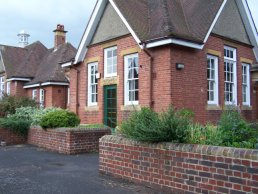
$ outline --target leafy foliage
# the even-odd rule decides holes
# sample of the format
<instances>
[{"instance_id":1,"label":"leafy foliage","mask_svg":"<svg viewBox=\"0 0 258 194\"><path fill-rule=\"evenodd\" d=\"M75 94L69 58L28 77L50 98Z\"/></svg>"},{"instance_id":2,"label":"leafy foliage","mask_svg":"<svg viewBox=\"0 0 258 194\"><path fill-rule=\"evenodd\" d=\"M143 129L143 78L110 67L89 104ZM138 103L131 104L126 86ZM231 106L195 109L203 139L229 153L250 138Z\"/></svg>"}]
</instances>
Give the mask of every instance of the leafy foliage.
<instances>
[{"instance_id":1,"label":"leafy foliage","mask_svg":"<svg viewBox=\"0 0 258 194\"><path fill-rule=\"evenodd\" d=\"M193 124L189 126L189 136L188 143L193 144L194 144L213 145L218 146L222 144L222 139L223 131L219 128L216 126L215 126L208 124L204 126L203 126L199 124Z\"/></svg>"},{"instance_id":2,"label":"leafy foliage","mask_svg":"<svg viewBox=\"0 0 258 194\"><path fill-rule=\"evenodd\" d=\"M256 143L258 143L258 138L256 133L257 133L246 121L237 110L231 109L227 110L223 112L219 121L219 128L223 131L222 142L223 140L222 145L227 146L237 147L250 148L255 148Z\"/></svg>"},{"instance_id":3,"label":"leafy foliage","mask_svg":"<svg viewBox=\"0 0 258 194\"><path fill-rule=\"evenodd\" d=\"M15 114L9 115L8 114L8 118L17 119L31 120L31 125L35 125L33 126L39 125L40 122L43 116L48 113L51 112L58 110L63 110L59 108L51 108L41 109L33 107L22 107L20 108L16 108Z\"/></svg>"},{"instance_id":4,"label":"leafy foliage","mask_svg":"<svg viewBox=\"0 0 258 194\"><path fill-rule=\"evenodd\" d=\"M0 118L0 127L3 128L8 129L17 134L24 136L26 136L28 132L29 128L31 124L31 122L30 120L26 120L19 118L21 119L5 118Z\"/></svg>"},{"instance_id":5,"label":"leafy foliage","mask_svg":"<svg viewBox=\"0 0 258 194\"><path fill-rule=\"evenodd\" d=\"M80 121L80 120L76 114L72 112L65 110L60 109L60 110L51 111L44 115L43 116L40 122L40 126L44 129L49 128L68 127L74 127L79 125Z\"/></svg>"},{"instance_id":6,"label":"leafy foliage","mask_svg":"<svg viewBox=\"0 0 258 194\"><path fill-rule=\"evenodd\" d=\"M155 112L149 108L143 108L138 112L134 112L128 120L122 122L120 132L127 137L135 140L147 142L158 142L169 141L178 142L182 143L186 141L188 131L187 129L190 122L189 114L184 114L184 111L176 111L170 106L167 111L160 114Z\"/></svg>"},{"instance_id":7,"label":"leafy foliage","mask_svg":"<svg viewBox=\"0 0 258 194\"><path fill-rule=\"evenodd\" d=\"M37 103L36 101L31 99L27 97L10 96L4 95L2 99L0 101L0 111L1 115L5 117L6 116L9 114L13 114L15 113L17 108L24 107L37 107Z\"/></svg>"}]
</instances>

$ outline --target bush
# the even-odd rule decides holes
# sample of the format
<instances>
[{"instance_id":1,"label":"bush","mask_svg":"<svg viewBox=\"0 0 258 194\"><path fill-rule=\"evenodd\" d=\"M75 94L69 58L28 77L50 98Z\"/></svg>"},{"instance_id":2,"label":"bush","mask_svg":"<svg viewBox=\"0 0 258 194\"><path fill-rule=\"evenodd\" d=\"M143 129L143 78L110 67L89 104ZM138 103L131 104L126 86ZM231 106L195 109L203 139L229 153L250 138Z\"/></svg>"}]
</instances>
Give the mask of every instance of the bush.
<instances>
[{"instance_id":1,"label":"bush","mask_svg":"<svg viewBox=\"0 0 258 194\"><path fill-rule=\"evenodd\" d=\"M190 117L188 114L184 114L183 115L184 111L175 111L171 106L167 111L161 114L155 112L149 108L143 108L138 112L134 112L128 120L122 122L120 129L120 133L127 137L138 141L149 142L162 142L169 141L182 143L186 141L187 137L188 130L187 129L190 122Z\"/></svg>"},{"instance_id":2,"label":"bush","mask_svg":"<svg viewBox=\"0 0 258 194\"><path fill-rule=\"evenodd\" d=\"M222 130L216 126L215 126L208 124L205 126L203 126L199 124L191 124L189 128L189 136L188 143L193 144L212 145L218 146L222 144Z\"/></svg>"},{"instance_id":3,"label":"bush","mask_svg":"<svg viewBox=\"0 0 258 194\"><path fill-rule=\"evenodd\" d=\"M31 99L27 97L23 97L11 96L4 95L2 99L0 101L0 112L2 116L7 116L9 114L14 114L16 109L22 107L37 107L37 103L36 101Z\"/></svg>"},{"instance_id":4,"label":"bush","mask_svg":"<svg viewBox=\"0 0 258 194\"><path fill-rule=\"evenodd\" d=\"M33 107L23 107L19 108L16 108L15 114L9 115L8 114L8 118L16 119L20 119L31 120L31 125L35 126L40 124L40 122L43 116L48 113L51 112L58 110L63 110L60 108L51 108L41 109Z\"/></svg>"},{"instance_id":5,"label":"bush","mask_svg":"<svg viewBox=\"0 0 258 194\"><path fill-rule=\"evenodd\" d=\"M72 112L65 110L59 109L61 110L57 110L50 112L49 112L43 116L40 122L40 126L44 129L49 128L68 127L74 127L79 125L80 121L80 120L76 114Z\"/></svg>"},{"instance_id":6,"label":"bush","mask_svg":"<svg viewBox=\"0 0 258 194\"><path fill-rule=\"evenodd\" d=\"M13 133L24 136L27 136L29 128L31 124L31 121L29 120L20 119L6 118L1 118L0 121L0 127L3 128L11 130Z\"/></svg>"},{"instance_id":7,"label":"bush","mask_svg":"<svg viewBox=\"0 0 258 194\"><path fill-rule=\"evenodd\" d=\"M258 142L257 137L255 130L251 128L251 125L246 122L246 121L237 110L230 108L228 109L230 110L225 110L222 114L219 121L219 126L223 133L222 142L223 140L222 145L227 146L234 147L251 148L255 148L256 143Z\"/></svg>"}]
</instances>

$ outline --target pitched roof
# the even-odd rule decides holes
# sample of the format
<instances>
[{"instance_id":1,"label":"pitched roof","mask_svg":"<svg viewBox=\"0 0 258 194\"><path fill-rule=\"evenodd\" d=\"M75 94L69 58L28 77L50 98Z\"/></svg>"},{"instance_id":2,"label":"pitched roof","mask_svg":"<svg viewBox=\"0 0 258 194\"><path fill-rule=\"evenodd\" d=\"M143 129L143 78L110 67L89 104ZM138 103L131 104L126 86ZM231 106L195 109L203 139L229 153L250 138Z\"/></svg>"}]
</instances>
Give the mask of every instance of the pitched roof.
<instances>
[{"instance_id":1,"label":"pitched roof","mask_svg":"<svg viewBox=\"0 0 258 194\"><path fill-rule=\"evenodd\" d=\"M65 77L64 70L61 68L60 63L73 59L76 53L76 49L69 43L65 43L65 44L60 45L55 49L49 49L48 52L43 59L40 64L37 70L33 79L25 85L28 85L45 82L68 82L66 78Z\"/></svg>"},{"instance_id":2,"label":"pitched roof","mask_svg":"<svg viewBox=\"0 0 258 194\"><path fill-rule=\"evenodd\" d=\"M232 0L137 0L98 0L81 40L74 62L67 63L62 67L68 67L83 61L89 46L97 28L107 4L110 3L117 13L135 40L138 44L140 48L144 47L149 48L155 47L167 44L176 44L192 48L203 49L205 44L217 21L220 16L227 1L234 1ZM245 0L235 0L251 43L254 47L254 51L258 61L258 40L252 17Z\"/></svg>"},{"instance_id":3,"label":"pitched roof","mask_svg":"<svg viewBox=\"0 0 258 194\"><path fill-rule=\"evenodd\" d=\"M142 42L164 38L172 37L191 41L199 43L204 43L205 38L219 10L223 3L223 0L210 1L204 0L140 0L142 1L128 0L124 1L120 0L114 0L114 2L129 24L133 29L139 38Z\"/></svg>"},{"instance_id":4,"label":"pitched roof","mask_svg":"<svg viewBox=\"0 0 258 194\"><path fill-rule=\"evenodd\" d=\"M7 79L14 78L29 78L32 80L25 85L32 84L43 82L67 82L63 71L58 63L70 60L76 55L76 50L70 43L66 43L58 46L57 49L48 49L40 42L38 41L29 45L24 48L2 45L0 45L0 52L1 52L5 70L6 76L7 74Z\"/></svg>"}]
</instances>

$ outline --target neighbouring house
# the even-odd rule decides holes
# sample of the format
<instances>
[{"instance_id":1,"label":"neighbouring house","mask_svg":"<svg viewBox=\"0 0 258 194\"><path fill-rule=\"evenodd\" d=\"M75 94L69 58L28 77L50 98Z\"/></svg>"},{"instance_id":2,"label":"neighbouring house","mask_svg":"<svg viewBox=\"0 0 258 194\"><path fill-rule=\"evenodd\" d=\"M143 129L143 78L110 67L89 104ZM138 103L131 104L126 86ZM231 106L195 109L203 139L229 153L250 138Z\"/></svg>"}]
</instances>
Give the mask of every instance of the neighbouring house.
<instances>
[{"instance_id":1,"label":"neighbouring house","mask_svg":"<svg viewBox=\"0 0 258 194\"><path fill-rule=\"evenodd\" d=\"M230 105L239 107L247 119L252 120L257 119L257 91L254 87L250 70L253 64L258 60L258 41L252 17L245 0L163 0L136 1L132 0L98 0L80 43L75 59L69 62L63 63L62 67L68 72L70 81L70 109L78 114L83 123L103 123L111 127L115 127L133 111L145 107L150 107L157 111L165 110L170 104L177 108L188 108L194 111L196 120L201 123L217 121L223 109Z\"/></svg>"},{"instance_id":2,"label":"neighbouring house","mask_svg":"<svg viewBox=\"0 0 258 194\"><path fill-rule=\"evenodd\" d=\"M68 61L75 57L76 50L70 43L66 43L66 32L63 25L57 25L57 27L54 31L55 35L54 40L54 48L48 49L39 41L33 43L29 45L28 40L29 34L22 30L18 35L19 37L19 47L0 45L0 76L1 94L6 93L9 95L26 96L30 97L38 101L41 107L57 107L66 108L68 102L69 82L65 75L64 70L60 67L60 63L63 62Z\"/></svg>"}]
</instances>

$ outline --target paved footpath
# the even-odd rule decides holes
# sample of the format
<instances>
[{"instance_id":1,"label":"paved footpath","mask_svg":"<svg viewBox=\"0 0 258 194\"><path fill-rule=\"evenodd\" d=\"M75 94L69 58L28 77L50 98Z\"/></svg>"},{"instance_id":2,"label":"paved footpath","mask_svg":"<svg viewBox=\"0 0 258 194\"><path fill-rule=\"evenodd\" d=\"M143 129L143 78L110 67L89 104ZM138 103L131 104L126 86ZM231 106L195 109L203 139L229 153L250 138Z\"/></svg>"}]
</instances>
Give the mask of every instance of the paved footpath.
<instances>
[{"instance_id":1,"label":"paved footpath","mask_svg":"<svg viewBox=\"0 0 258 194\"><path fill-rule=\"evenodd\" d=\"M151 194L158 193L148 188L115 179L105 176L99 175L98 170L98 154L87 154L71 156L63 155L55 153L52 153L36 147L26 145L22 146L0 147L0 194L132 194L136 193L143 194Z\"/></svg>"}]
</instances>

